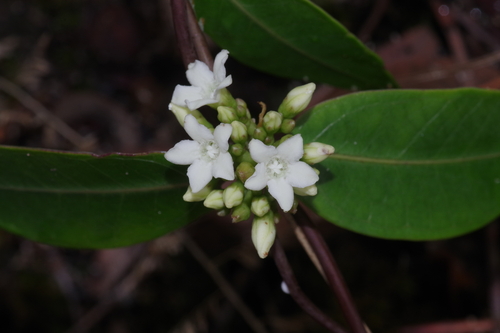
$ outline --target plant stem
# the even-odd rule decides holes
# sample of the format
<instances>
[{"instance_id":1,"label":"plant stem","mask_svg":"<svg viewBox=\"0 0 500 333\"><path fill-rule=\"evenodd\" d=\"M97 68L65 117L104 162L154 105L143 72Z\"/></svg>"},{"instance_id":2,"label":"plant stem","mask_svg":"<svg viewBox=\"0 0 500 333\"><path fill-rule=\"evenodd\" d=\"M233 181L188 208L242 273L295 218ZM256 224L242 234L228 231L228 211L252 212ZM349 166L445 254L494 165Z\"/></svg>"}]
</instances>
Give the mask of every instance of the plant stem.
<instances>
[{"instance_id":1,"label":"plant stem","mask_svg":"<svg viewBox=\"0 0 500 333\"><path fill-rule=\"evenodd\" d=\"M171 7L173 23L178 45L180 50L184 65L187 68L190 63L194 62L197 58L197 54L193 45L190 35L187 8L187 4L185 0L171 0Z\"/></svg>"},{"instance_id":2,"label":"plant stem","mask_svg":"<svg viewBox=\"0 0 500 333\"><path fill-rule=\"evenodd\" d=\"M353 333L366 333L364 325L355 306L349 291L337 265L323 238L309 218L301 206L299 206L296 214L297 218L296 221L311 245L312 248L320 262L331 288L337 296L342 310Z\"/></svg>"},{"instance_id":3,"label":"plant stem","mask_svg":"<svg viewBox=\"0 0 500 333\"><path fill-rule=\"evenodd\" d=\"M299 306L312 317L331 332L338 333L346 333L345 330L327 316L318 308L311 301L301 290L296 280L292 270L287 260L283 249L278 240L275 240L273 248L273 257L280 273L289 290L290 294Z\"/></svg>"}]
</instances>

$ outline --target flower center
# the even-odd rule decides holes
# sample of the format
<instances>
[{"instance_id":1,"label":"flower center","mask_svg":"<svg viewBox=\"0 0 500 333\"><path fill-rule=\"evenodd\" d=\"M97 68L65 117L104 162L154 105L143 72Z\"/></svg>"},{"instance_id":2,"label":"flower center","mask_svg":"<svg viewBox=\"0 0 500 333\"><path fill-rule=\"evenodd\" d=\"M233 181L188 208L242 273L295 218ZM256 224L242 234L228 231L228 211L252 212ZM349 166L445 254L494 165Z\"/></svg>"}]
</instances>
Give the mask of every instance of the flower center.
<instances>
[{"instance_id":1,"label":"flower center","mask_svg":"<svg viewBox=\"0 0 500 333\"><path fill-rule=\"evenodd\" d=\"M288 168L288 163L280 158L278 157L273 157L273 158L269 160L266 164L266 169L267 175L271 178L279 178L284 177Z\"/></svg>"},{"instance_id":2,"label":"flower center","mask_svg":"<svg viewBox=\"0 0 500 333\"><path fill-rule=\"evenodd\" d=\"M204 160L208 161L212 161L216 159L219 155L220 151L219 147L216 142L211 140L212 141L207 141L202 144L201 147L201 155Z\"/></svg>"}]
</instances>

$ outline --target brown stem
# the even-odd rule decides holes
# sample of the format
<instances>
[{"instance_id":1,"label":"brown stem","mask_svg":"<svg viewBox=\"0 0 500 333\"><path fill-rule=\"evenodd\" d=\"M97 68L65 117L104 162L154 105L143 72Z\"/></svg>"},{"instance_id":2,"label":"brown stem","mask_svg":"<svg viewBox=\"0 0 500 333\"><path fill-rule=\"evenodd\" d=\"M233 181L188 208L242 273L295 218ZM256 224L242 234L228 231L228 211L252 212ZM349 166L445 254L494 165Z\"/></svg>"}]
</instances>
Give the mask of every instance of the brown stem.
<instances>
[{"instance_id":1,"label":"brown stem","mask_svg":"<svg viewBox=\"0 0 500 333\"><path fill-rule=\"evenodd\" d=\"M353 333L366 333L364 325L355 306L349 291L337 265L323 238L309 218L301 206L299 206L296 214L297 218L296 221L311 245L319 260L324 271L331 288L337 296L342 310Z\"/></svg>"},{"instance_id":2,"label":"brown stem","mask_svg":"<svg viewBox=\"0 0 500 333\"><path fill-rule=\"evenodd\" d=\"M197 59L197 54L190 37L189 25L188 18L187 5L185 0L171 0L171 8L174 28L178 44L185 67L186 67Z\"/></svg>"},{"instance_id":3,"label":"brown stem","mask_svg":"<svg viewBox=\"0 0 500 333\"><path fill-rule=\"evenodd\" d=\"M290 294L299 306L313 318L330 331L336 333L346 333L345 330L323 313L320 309L316 307L308 297L303 293L298 284L289 263L288 262L283 249L278 240L276 240L273 247L273 257L280 273L289 290Z\"/></svg>"},{"instance_id":4,"label":"brown stem","mask_svg":"<svg viewBox=\"0 0 500 333\"><path fill-rule=\"evenodd\" d=\"M187 6L187 11L188 27L192 42L194 45L195 50L197 54L197 59L203 62L213 71L213 58L211 54L203 32L198 24L196 16L192 7L189 3Z\"/></svg>"}]
</instances>

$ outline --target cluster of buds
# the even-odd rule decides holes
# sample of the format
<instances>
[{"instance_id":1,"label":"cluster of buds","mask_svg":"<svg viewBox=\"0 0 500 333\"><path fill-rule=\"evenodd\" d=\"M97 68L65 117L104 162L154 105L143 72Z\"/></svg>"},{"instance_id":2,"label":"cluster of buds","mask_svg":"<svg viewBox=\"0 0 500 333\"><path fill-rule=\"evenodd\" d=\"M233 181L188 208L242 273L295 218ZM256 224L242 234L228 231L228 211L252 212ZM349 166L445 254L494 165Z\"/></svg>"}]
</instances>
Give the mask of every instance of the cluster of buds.
<instances>
[{"instance_id":1,"label":"cluster of buds","mask_svg":"<svg viewBox=\"0 0 500 333\"><path fill-rule=\"evenodd\" d=\"M297 205L295 195L306 196L313 196L317 194L316 182L319 178L319 171L310 166L322 161L334 152L334 147L316 142L304 145L300 134L292 135L295 124L294 117L306 108L310 101L316 85L311 83L296 88L290 91L276 111L266 111L265 104L257 120L251 116L246 103L240 99L234 99L226 88L233 82L231 76L226 76L224 64L228 57L228 51L222 50L215 59L213 73L204 63L197 61L189 65L186 73L191 86L177 85L169 107L192 140L184 140L178 143L164 155L166 159L175 164L188 165L189 187L183 198L189 202L202 201L205 206L217 210L220 216L230 215L233 222L248 220L253 216L252 240L260 257L265 258L268 254L276 235L275 225L279 220L279 207L285 212L295 212ZM214 128L197 109L204 105L208 105L217 111L220 124Z\"/></svg>"}]
</instances>

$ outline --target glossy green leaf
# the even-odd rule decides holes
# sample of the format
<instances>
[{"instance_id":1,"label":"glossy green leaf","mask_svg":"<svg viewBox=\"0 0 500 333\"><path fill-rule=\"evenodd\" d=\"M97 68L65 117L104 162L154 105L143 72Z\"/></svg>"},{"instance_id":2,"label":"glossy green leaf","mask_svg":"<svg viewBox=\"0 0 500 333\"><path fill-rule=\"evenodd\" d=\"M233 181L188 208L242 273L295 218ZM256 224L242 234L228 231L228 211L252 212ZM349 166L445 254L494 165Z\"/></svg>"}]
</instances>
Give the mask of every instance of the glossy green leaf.
<instances>
[{"instance_id":1,"label":"glossy green leaf","mask_svg":"<svg viewBox=\"0 0 500 333\"><path fill-rule=\"evenodd\" d=\"M379 57L363 45L355 36L350 33L339 23L317 6L306 0L289 0L285 1L269 0L195 0L195 11L204 24L205 30L221 47L229 50L232 56L247 65L278 76L299 79L306 78L315 82L321 82L349 89L368 89L394 87L398 85L385 70Z\"/></svg>"},{"instance_id":2,"label":"glossy green leaf","mask_svg":"<svg viewBox=\"0 0 500 333\"><path fill-rule=\"evenodd\" d=\"M190 222L202 213L199 206L184 202L182 197L188 185L184 167L173 166L159 153L129 155L123 154L113 154L100 157L89 154L49 151L12 147L0 147L0 227L33 240L54 245L73 247L98 248L124 246L152 239L174 230Z\"/></svg>"},{"instance_id":3,"label":"glossy green leaf","mask_svg":"<svg viewBox=\"0 0 500 333\"><path fill-rule=\"evenodd\" d=\"M336 153L317 167L321 172L318 196L307 201L312 208L329 221L351 230L378 237L415 240L446 238L462 234L478 228L491 221L500 214L500 92L475 89L458 89L431 91L376 91L353 94L323 103L314 108L298 129L306 142L316 141L331 144L336 148Z\"/></svg>"}]
</instances>

